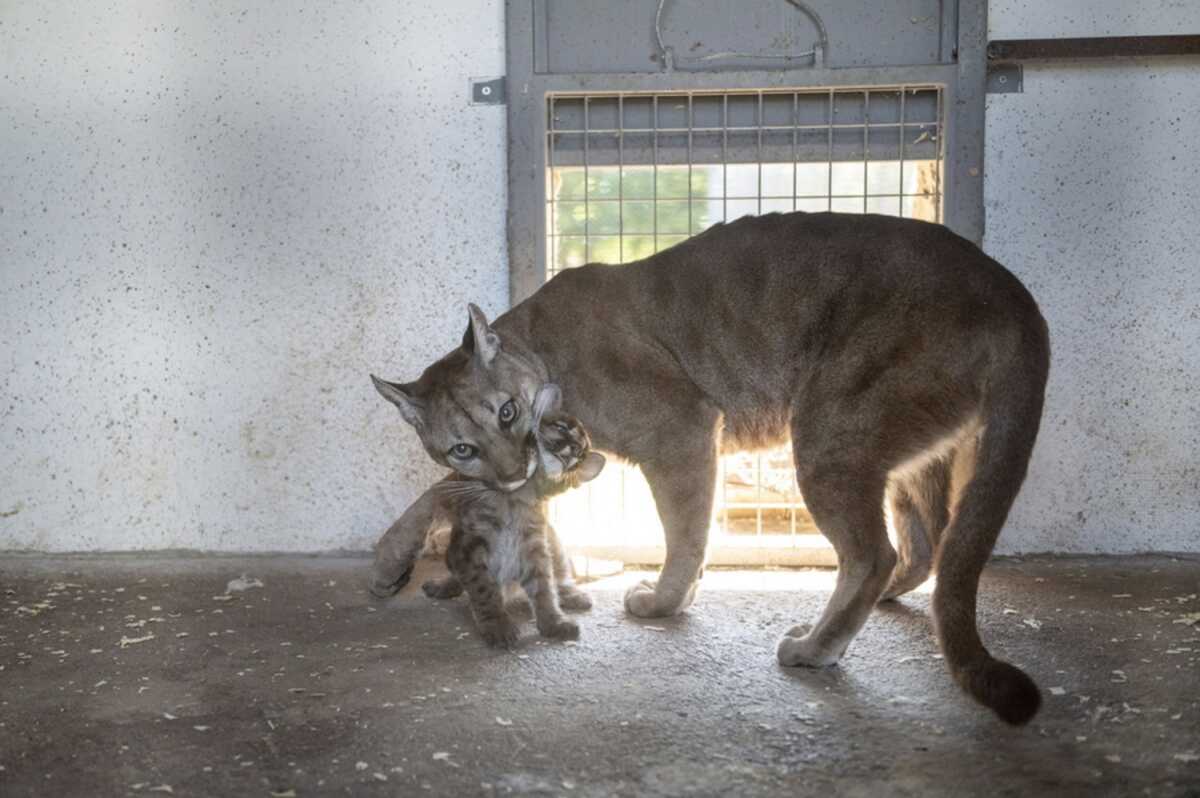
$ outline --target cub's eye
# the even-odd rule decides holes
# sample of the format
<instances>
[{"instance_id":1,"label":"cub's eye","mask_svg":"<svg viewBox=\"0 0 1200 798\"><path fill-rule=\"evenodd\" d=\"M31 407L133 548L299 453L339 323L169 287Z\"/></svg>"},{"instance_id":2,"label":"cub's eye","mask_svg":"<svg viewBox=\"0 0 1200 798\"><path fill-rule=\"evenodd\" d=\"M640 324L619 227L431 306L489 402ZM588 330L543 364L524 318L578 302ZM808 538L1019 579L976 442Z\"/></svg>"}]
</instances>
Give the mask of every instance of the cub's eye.
<instances>
[{"instance_id":1,"label":"cub's eye","mask_svg":"<svg viewBox=\"0 0 1200 798\"><path fill-rule=\"evenodd\" d=\"M519 415L519 408L511 398L499 409L499 419L501 423L506 426L512 424Z\"/></svg>"},{"instance_id":2,"label":"cub's eye","mask_svg":"<svg viewBox=\"0 0 1200 798\"><path fill-rule=\"evenodd\" d=\"M478 454L478 449L470 444L460 443L452 447L449 451L449 455L457 459L464 460L470 459L474 457Z\"/></svg>"}]
</instances>

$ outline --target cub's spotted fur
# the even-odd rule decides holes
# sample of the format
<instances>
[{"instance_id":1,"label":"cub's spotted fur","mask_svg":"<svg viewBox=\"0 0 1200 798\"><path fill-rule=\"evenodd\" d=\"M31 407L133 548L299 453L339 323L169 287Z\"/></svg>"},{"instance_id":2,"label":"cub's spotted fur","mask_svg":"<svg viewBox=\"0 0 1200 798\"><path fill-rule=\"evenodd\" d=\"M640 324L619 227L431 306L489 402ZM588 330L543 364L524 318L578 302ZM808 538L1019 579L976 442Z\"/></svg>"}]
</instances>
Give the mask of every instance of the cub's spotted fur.
<instances>
[{"instance_id":1,"label":"cub's spotted fur","mask_svg":"<svg viewBox=\"0 0 1200 798\"><path fill-rule=\"evenodd\" d=\"M511 491L501 490L482 481L455 475L440 483L439 492L452 528L446 561L452 575L423 584L426 594L435 598L452 598L466 590L481 637L491 646L509 646L518 639L519 625L502 600L505 585L518 582L532 601L537 628L543 636L560 639L577 639L579 632L577 624L564 616L561 609L588 609L591 599L571 583L569 566L557 538L546 520L546 499L593 479L604 466L604 456L591 451L587 433L576 419L557 412L560 396L556 385L543 386L535 399L530 461L537 464L533 475Z\"/></svg>"}]
</instances>

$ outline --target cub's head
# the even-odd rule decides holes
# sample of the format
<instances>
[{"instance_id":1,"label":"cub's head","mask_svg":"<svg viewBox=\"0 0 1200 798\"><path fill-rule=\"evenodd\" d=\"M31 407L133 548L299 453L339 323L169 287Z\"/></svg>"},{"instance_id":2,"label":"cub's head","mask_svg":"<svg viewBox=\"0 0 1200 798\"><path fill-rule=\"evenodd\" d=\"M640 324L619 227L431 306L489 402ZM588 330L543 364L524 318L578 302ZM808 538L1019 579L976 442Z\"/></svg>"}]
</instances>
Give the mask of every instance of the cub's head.
<instances>
[{"instance_id":1,"label":"cub's head","mask_svg":"<svg viewBox=\"0 0 1200 798\"><path fill-rule=\"evenodd\" d=\"M578 419L561 412L561 392L557 385L549 383L542 387L536 395L534 407L535 437L540 468L538 485L539 493L547 495L578 486L595 478L604 467L606 460L600 453L591 451L590 437Z\"/></svg>"},{"instance_id":2,"label":"cub's head","mask_svg":"<svg viewBox=\"0 0 1200 798\"><path fill-rule=\"evenodd\" d=\"M504 348L500 339L477 306L469 305L469 325L462 346L429 367L417 381L403 384L385 381L371 375L377 390L400 410L403 419L415 428L426 450L435 461L467 477L478 479L499 490L513 491L524 485L536 470L538 462L534 428L534 400L546 379L531 362Z\"/></svg>"}]
</instances>

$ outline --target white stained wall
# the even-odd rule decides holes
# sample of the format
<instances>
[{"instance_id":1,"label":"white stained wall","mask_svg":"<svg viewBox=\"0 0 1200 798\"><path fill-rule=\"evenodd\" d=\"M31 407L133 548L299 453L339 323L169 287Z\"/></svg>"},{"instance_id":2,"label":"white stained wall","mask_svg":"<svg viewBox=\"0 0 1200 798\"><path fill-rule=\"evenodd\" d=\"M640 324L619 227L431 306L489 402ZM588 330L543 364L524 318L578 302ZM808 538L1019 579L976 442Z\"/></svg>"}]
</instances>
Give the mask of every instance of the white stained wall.
<instances>
[{"instance_id":1,"label":"white stained wall","mask_svg":"<svg viewBox=\"0 0 1200 798\"><path fill-rule=\"evenodd\" d=\"M366 550L397 513L438 473L411 433L372 388L367 372L408 379L457 342L465 325L467 300L497 312L507 303L505 109L469 106L468 77L504 74L502 0L421 3L265 0L249 3L128 2L97 4L15 0L0 10L0 523L0 550Z\"/></svg>"},{"instance_id":2,"label":"white stained wall","mask_svg":"<svg viewBox=\"0 0 1200 798\"><path fill-rule=\"evenodd\" d=\"M1020 275L1038 299L1051 326L1053 361L1046 413L1028 480L1001 539L1001 551L1127 552L1153 550L1200 551L1200 418L1196 390L1200 379L1200 58L1125 60L1091 64L1024 66L1024 93L987 96L985 187L987 222L985 249ZM990 0L990 39L1200 33L1200 2L1165 0L1132 3L1121 0Z\"/></svg>"},{"instance_id":3,"label":"white stained wall","mask_svg":"<svg viewBox=\"0 0 1200 798\"><path fill-rule=\"evenodd\" d=\"M436 472L413 435L370 387L367 371L407 379L457 341L468 299L496 312L506 305L504 111L467 105L467 79L504 73L501 0L359 4L336 0L322 3L124 3L103 7L55 2L7 2L0 21L0 550L363 550ZM1200 362L1199 205L1200 63L1158 59L1091 66L1026 66L1025 93L988 97L985 248L1027 280L1053 326L1055 356L1046 420L1027 484L1000 544L1006 551L1198 550L1200 418L1192 399ZM991 0L992 38L1200 32L1200 4L1185 2Z\"/></svg>"}]
</instances>

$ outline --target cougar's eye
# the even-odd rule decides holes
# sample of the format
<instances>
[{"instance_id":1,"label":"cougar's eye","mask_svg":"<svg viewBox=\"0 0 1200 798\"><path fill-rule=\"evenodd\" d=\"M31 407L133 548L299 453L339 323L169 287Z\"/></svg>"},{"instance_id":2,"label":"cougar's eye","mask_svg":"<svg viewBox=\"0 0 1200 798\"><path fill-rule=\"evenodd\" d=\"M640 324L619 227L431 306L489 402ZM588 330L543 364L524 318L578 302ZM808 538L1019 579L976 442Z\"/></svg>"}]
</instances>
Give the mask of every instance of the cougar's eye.
<instances>
[{"instance_id":1,"label":"cougar's eye","mask_svg":"<svg viewBox=\"0 0 1200 798\"><path fill-rule=\"evenodd\" d=\"M449 450L449 455L454 458L462 460L466 460L475 457L478 453L477 447L463 443L458 443Z\"/></svg>"},{"instance_id":2,"label":"cougar's eye","mask_svg":"<svg viewBox=\"0 0 1200 798\"><path fill-rule=\"evenodd\" d=\"M519 415L519 408L511 398L499 409L499 419L502 425L507 426L512 424Z\"/></svg>"}]
</instances>

